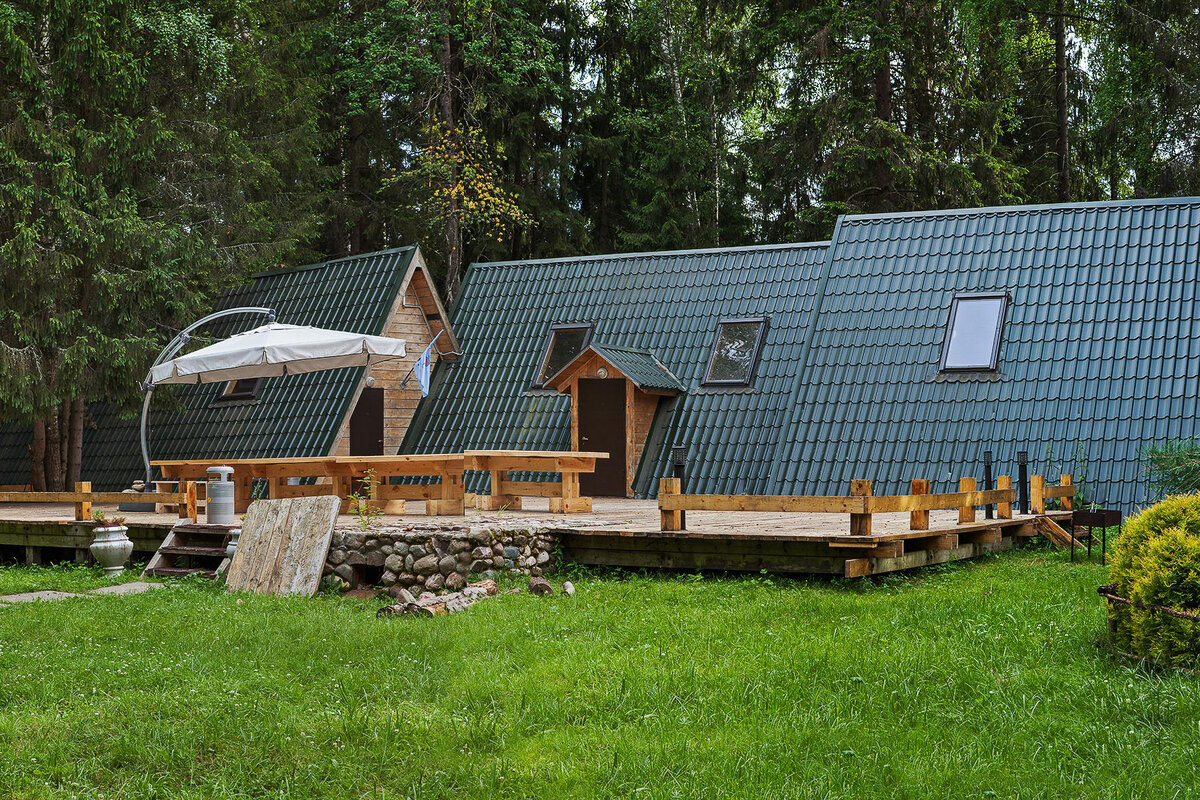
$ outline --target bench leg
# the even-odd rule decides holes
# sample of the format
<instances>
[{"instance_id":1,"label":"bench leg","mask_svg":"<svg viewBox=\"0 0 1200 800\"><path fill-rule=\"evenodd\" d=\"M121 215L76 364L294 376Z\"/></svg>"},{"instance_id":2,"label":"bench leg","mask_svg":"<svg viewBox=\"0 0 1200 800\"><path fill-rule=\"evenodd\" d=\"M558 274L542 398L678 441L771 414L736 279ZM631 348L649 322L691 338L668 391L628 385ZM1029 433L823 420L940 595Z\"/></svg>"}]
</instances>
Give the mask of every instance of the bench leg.
<instances>
[{"instance_id":1,"label":"bench leg","mask_svg":"<svg viewBox=\"0 0 1200 800\"><path fill-rule=\"evenodd\" d=\"M498 511L502 509L513 510L521 510L521 498L517 496L506 495L502 494L502 483L508 480L508 475L507 471L493 470L489 472L491 477L491 494L481 498L480 509L491 511Z\"/></svg>"},{"instance_id":2,"label":"bench leg","mask_svg":"<svg viewBox=\"0 0 1200 800\"><path fill-rule=\"evenodd\" d=\"M242 514L246 513L251 502L252 488L253 485L252 478L234 475L235 490L235 514Z\"/></svg>"},{"instance_id":3,"label":"bench leg","mask_svg":"<svg viewBox=\"0 0 1200 800\"><path fill-rule=\"evenodd\" d=\"M428 515L464 515L464 495L462 473L444 473L440 475L441 483L441 497L437 499L430 499L426 501L426 510Z\"/></svg>"},{"instance_id":4,"label":"bench leg","mask_svg":"<svg viewBox=\"0 0 1200 800\"><path fill-rule=\"evenodd\" d=\"M553 513L590 513L592 509L592 499L588 497L580 497L579 472L563 472L561 483L561 497L550 497L549 502L549 511Z\"/></svg>"}]
</instances>

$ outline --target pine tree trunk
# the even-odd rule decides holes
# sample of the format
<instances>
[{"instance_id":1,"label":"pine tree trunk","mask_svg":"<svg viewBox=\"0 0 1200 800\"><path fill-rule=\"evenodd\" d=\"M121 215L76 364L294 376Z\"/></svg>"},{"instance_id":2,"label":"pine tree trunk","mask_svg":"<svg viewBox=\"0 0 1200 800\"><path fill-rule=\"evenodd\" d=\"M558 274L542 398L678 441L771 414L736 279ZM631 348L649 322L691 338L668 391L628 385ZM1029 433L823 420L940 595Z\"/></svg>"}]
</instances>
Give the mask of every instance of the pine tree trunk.
<instances>
[{"instance_id":1,"label":"pine tree trunk","mask_svg":"<svg viewBox=\"0 0 1200 800\"><path fill-rule=\"evenodd\" d=\"M46 491L45 465L46 437L45 424L40 420L34 420L32 424L32 442L30 447L31 465L31 484L33 491Z\"/></svg>"},{"instance_id":2,"label":"pine tree trunk","mask_svg":"<svg viewBox=\"0 0 1200 800\"><path fill-rule=\"evenodd\" d=\"M1069 202L1071 198L1069 151L1068 82L1068 68L1066 52L1066 15L1065 0L1057 0L1055 23L1055 60L1057 145L1058 199L1062 202Z\"/></svg>"},{"instance_id":3,"label":"pine tree trunk","mask_svg":"<svg viewBox=\"0 0 1200 800\"><path fill-rule=\"evenodd\" d=\"M363 194L362 180L365 162L362 114L355 114L351 116L348 128L347 154L348 158L348 192L354 216L349 232L349 254L360 254L363 249L363 230L366 211L361 205Z\"/></svg>"},{"instance_id":4,"label":"pine tree trunk","mask_svg":"<svg viewBox=\"0 0 1200 800\"><path fill-rule=\"evenodd\" d=\"M438 52L441 82L438 106L444 133L457 146L457 110L461 79L459 67L459 52L461 45L453 35L455 20L452 19L448 5L443 11L444 33L440 36L441 44ZM447 267L446 280L446 301L451 302L460 288L462 262L461 243L460 212L456 195L451 193L443 229L446 248ZM458 167L452 164L449 177L452 184L456 184L459 179Z\"/></svg>"},{"instance_id":5,"label":"pine tree trunk","mask_svg":"<svg viewBox=\"0 0 1200 800\"><path fill-rule=\"evenodd\" d=\"M872 48L875 52L875 65L873 78L874 90L874 116L879 122L888 123L893 122L893 87L891 71L891 55L886 34L891 22L890 0L876 0L876 23L878 31L873 37ZM889 137L881 137L876 143L879 150L876 160L876 183L880 196L880 210L892 208L894 188L890 165L891 145Z\"/></svg>"},{"instance_id":6,"label":"pine tree trunk","mask_svg":"<svg viewBox=\"0 0 1200 800\"><path fill-rule=\"evenodd\" d=\"M57 411L50 418L44 421L46 437L45 442L44 472L47 491L56 492L64 490L64 481L62 457L62 441L59 415Z\"/></svg>"},{"instance_id":7,"label":"pine tree trunk","mask_svg":"<svg viewBox=\"0 0 1200 800\"><path fill-rule=\"evenodd\" d=\"M86 407L82 398L76 398L70 402L70 423L67 431L66 464L66 480L68 489L72 491L81 479L82 453Z\"/></svg>"}]
</instances>

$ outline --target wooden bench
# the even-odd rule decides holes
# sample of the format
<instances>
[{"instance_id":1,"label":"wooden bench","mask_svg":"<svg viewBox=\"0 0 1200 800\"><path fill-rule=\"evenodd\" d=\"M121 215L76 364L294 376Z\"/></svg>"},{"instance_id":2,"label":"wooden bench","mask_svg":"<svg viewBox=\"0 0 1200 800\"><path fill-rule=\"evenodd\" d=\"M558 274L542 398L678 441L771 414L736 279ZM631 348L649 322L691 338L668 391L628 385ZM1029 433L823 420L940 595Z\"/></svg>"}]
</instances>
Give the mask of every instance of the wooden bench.
<instances>
[{"instance_id":1,"label":"wooden bench","mask_svg":"<svg viewBox=\"0 0 1200 800\"><path fill-rule=\"evenodd\" d=\"M463 484L464 458L463 454L411 454L392 456L340 457L335 459L340 470L345 469L347 473L338 475L338 480L343 482L343 491L351 486L355 480L368 481L366 489L368 496L378 501L387 513L404 513L404 500L424 500L427 515L460 515L464 513L464 489ZM437 477L439 483L390 484L385 481L391 477Z\"/></svg>"},{"instance_id":2,"label":"wooden bench","mask_svg":"<svg viewBox=\"0 0 1200 800\"><path fill-rule=\"evenodd\" d=\"M581 451L468 450L464 453L465 469L490 472L490 494L477 497L481 510L521 509L521 497L548 497L549 509L552 513L592 512L592 498L580 496L579 474L594 472L597 459L608 458L608 453ZM556 473L560 475L559 481L518 481L511 478L511 472Z\"/></svg>"}]
</instances>

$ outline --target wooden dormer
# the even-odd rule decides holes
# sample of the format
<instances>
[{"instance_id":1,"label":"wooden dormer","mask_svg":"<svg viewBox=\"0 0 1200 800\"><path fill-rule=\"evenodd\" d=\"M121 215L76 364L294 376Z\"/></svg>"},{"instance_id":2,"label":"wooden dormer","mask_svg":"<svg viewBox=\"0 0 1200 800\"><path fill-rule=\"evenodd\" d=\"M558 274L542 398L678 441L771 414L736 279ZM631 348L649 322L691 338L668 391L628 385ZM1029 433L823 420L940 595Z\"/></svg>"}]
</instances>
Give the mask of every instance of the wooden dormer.
<instances>
[{"instance_id":1,"label":"wooden dormer","mask_svg":"<svg viewBox=\"0 0 1200 800\"><path fill-rule=\"evenodd\" d=\"M544 382L543 387L571 395L571 436L573 449L610 452L610 459L597 462L596 473L581 475L581 492L587 496L632 496L634 480L658 405L662 398L674 396L685 391L685 387L650 351L592 343L560 370Z\"/></svg>"}]
</instances>

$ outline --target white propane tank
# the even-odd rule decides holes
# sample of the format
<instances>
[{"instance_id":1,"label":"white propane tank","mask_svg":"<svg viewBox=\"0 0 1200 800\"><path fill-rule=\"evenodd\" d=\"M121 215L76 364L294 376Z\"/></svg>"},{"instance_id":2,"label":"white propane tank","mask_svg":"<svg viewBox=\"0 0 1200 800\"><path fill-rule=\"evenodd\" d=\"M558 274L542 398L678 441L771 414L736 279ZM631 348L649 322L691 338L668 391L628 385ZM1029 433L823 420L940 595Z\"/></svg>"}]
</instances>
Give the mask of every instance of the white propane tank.
<instances>
[{"instance_id":1,"label":"white propane tank","mask_svg":"<svg viewBox=\"0 0 1200 800\"><path fill-rule=\"evenodd\" d=\"M232 525L236 523L235 508L235 486L232 480L234 469L228 466L217 466L206 469L209 478L207 484L206 515L207 524Z\"/></svg>"}]
</instances>

